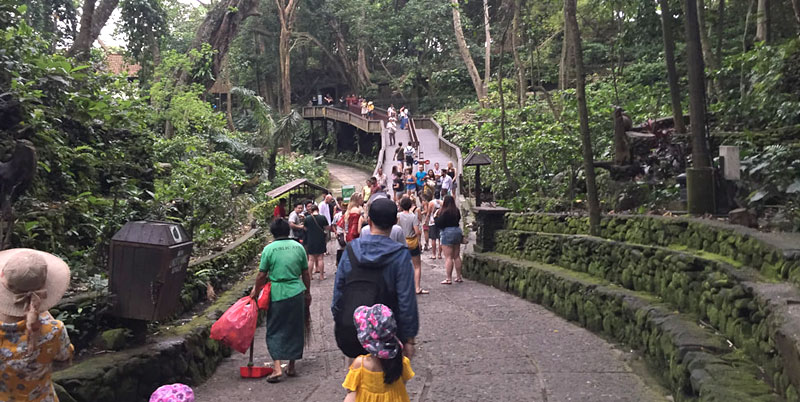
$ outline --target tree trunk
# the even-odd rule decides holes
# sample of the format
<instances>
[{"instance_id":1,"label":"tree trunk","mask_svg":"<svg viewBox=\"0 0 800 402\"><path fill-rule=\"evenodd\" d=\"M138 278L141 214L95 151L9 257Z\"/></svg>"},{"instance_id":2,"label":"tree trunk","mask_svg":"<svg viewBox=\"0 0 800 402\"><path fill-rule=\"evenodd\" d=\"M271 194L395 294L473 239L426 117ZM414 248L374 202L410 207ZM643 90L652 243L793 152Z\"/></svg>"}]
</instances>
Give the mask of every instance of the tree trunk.
<instances>
[{"instance_id":1,"label":"tree trunk","mask_svg":"<svg viewBox=\"0 0 800 402\"><path fill-rule=\"evenodd\" d=\"M702 47L702 51L705 63L711 70L717 70L719 67L714 54L712 44L706 29L705 10L705 0L696 0L697 10L697 14L700 37Z\"/></svg>"},{"instance_id":2,"label":"tree trunk","mask_svg":"<svg viewBox=\"0 0 800 402\"><path fill-rule=\"evenodd\" d=\"M100 4L95 9L91 26L91 34L92 42L98 38L103 28L113 12L116 8L120 0L101 0Z\"/></svg>"},{"instance_id":3,"label":"tree trunk","mask_svg":"<svg viewBox=\"0 0 800 402\"><path fill-rule=\"evenodd\" d=\"M373 85L370 78L370 73L367 65L366 58L366 53L364 47L361 45L359 45L358 50L358 68L359 80L364 87Z\"/></svg>"},{"instance_id":4,"label":"tree trunk","mask_svg":"<svg viewBox=\"0 0 800 402\"><path fill-rule=\"evenodd\" d=\"M506 119L506 114L505 101L503 87L503 71L502 73L505 51L505 46L506 32L504 32L501 42L501 51L498 69L498 85L501 114L500 128L501 136L501 158L502 168L512 194L517 192L517 185L512 174L511 173L508 164L507 151L508 147L505 127Z\"/></svg>"},{"instance_id":5,"label":"tree trunk","mask_svg":"<svg viewBox=\"0 0 800 402\"><path fill-rule=\"evenodd\" d=\"M696 0L684 0L685 22L685 34L687 50L687 61L689 85L691 126L692 138L692 167L687 169L687 200L688 212L692 214L704 214L714 212L715 208L713 171L706 140L706 125L704 64L697 12L697 5Z\"/></svg>"},{"instance_id":6,"label":"tree trunk","mask_svg":"<svg viewBox=\"0 0 800 402\"><path fill-rule=\"evenodd\" d=\"M81 61L85 61L89 59L91 46L93 42L91 35L91 29L93 17L95 9L96 0L84 0L80 22L80 30L72 46L66 54Z\"/></svg>"},{"instance_id":7,"label":"tree trunk","mask_svg":"<svg viewBox=\"0 0 800 402\"><path fill-rule=\"evenodd\" d=\"M488 95L488 86L491 76L491 38L489 14L488 0L483 0L484 21L485 41L484 77L483 82L483 93Z\"/></svg>"},{"instance_id":8,"label":"tree trunk","mask_svg":"<svg viewBox=\"0 0 800 402\"><path fill-rule=\"evenodd\" d=\"M453 18L454 30L455 35L461 57L465 64L471 79L481 106L481 107L485 107L486 95L487 97L486 89L471 55L465 39L462 27L458 0L451 0Z\"/></svg>"},{"instance_id":9,"label":"tree trunk","mask_svg":"<svg viewBox=\"0 0 800 402\"><path fill-rule=\"evenodd\" d=\"M290 69L291 61L290 54L291 50L290 45L290 40L296 18L296 11L299 0L275 0L278 10L279 23L281 28L279 39L279 55L281 94L281 113L285 115L291 112L291 73ZM289 152L291 143L284 144L285 152Z\"/></svg>"},{"instance_id":10,"label":"tree trunk","mask_svg":"<svg viewBox=\"0 0 800 402\"><path fill-rule=\"evenodd\" d=\"M757 41L763 41L769 43L771 39L771 27L770 4L770 0L758 0L757 23L757 27L755 39Z\"/></svg>"},{"instance_id":11,"label":"tree trunk","mask_svg":"<svg viewBox=\"0 0 800 402\"><path fill-rule=\"evenodd\" d=\"M231 43L235 38L241 26L246 18L253 14L259 0L221 0L210 10L197 30L192 44L193 48L200 49L203 43L208 43L215 52L213 58L212 69L213 77L217 77L220 72L223 60L227 54ZM179 82L189 82L188 71L182 71ZM200 83L205 86L206 90L210 89L214 83L214 79L210 79Z\"/></svg>"},{"instance_id":12,"label":"tree trunk","mask_svg":"<svg viewBox=\"0 0 800 402\"><path fill-rule=\"evenodd\" d=\"M681 94L679 85L674 53L673 22L673 16L669 7L669 0L659 0L661 8L662 31L664 46L664 52L670 90L674 124L675 130L680 133L685 133L686 129L683 116L681 101Z\"/></svg>"},{"instance_id":13,"label":"tree trunk","mask_svg":"<svg viewBox=\"0 0 800 402\"><path fill-rule=\"evenodd\" d=\"M723 41L725 18L725 0L717 0L719 1L717 13L718 14L718 18L716 30L717 41L716 48L716 59L721 67L724 56L723 53Z\"/></svg>"},{"instance_id":14,"label":"tree trunk","mask_svg":"<svg viewBox=\"0 0 800 402\"><path fill-rule=\"evenodd\" d=\"M563 91L568 87L569 75L568 56L570 44L568 38L566 30L563 35L561 54L559 66L559 89Z\"/></svg>"},{"instance_id":15,"label":"tree trunk","mask_svg":"<svg viewBox=\"0 0 800 402\"><path fill-rule=\"evenodd\" d=\"M527 86L525 80L525 73L523 64L519 56L518 47L518 41L520 34L519 24L521 4L521 0L513 0L514 11L512 25L512 32L511 39L512 51L517 78L517 102L520 108L524 106L526 99Z\"/></svg>"},{"instance_id":16,"label":"tree trunk","mask_svg":"<svg viewBox=\"0 0 800 402\"><path fill-rule=\"evenodd\" d=\"M696 11L696 0L684 0L685 8L685 31L686 38L688 74L690 91L690 110L692 141L693 166L699 168L710 167L711 165L706 143L705 130L706 126L704 62L701 49L699 26Z\"/></svg>"},{"instance_id":17,"label":"tree trunk","mask_svg":"<svg viewBox=\"0 0 800 402\"><path fill-rule=\"evenodd\" d=\"M586 96L584 70L582 52L581 36L577 21L577 0L565 0L564 6L565 30L571 44L572 55L575 62L576 88L583 155L586 180L588 207L590 222L590 234L595 235L599 234L600 214L600 208L595 176L591 138L589 128L588 113L586 101Z\"/></svg>"},{"instance_id":18,"label":"tree trunk","mask_svg":"<svg viewBox=\"0 0 800 402\"><path fill-rule=\"evenodd\" d=\"M794 11L795 17L798 27L798 32L800 35L800 0L792 0L792 4Z\"/></svg>"}]
</instances>

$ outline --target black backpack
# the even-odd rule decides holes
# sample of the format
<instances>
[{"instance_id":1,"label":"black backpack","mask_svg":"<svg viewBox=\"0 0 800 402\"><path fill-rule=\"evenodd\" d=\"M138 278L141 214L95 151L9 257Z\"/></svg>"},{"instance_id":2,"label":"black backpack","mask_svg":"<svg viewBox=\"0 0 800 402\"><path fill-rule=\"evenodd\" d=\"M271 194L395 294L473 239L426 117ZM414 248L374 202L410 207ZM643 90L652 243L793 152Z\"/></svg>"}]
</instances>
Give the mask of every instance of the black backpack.
<instances>
[{"instance_id":1,"label":"black backpack","mask_svg":"<svg viewBox=\"0 0 800 402\"><path fill-rule=\"evenodd\" d=\"M334 330L337 346L347 357L354 358L368 353L361 345L357 337L356 327L353 319L353 315L356 308L363 305L370 306L378 303L386 305L395 311L396 303L396 292L390 291L384 279L384 267L377 267L372 264L363 264L358 261L352 248L352 244L348 244L346 248L352 269L345 280L339 304L339 313L334 317L335 325Z\"/></svg>"}]
</instances>

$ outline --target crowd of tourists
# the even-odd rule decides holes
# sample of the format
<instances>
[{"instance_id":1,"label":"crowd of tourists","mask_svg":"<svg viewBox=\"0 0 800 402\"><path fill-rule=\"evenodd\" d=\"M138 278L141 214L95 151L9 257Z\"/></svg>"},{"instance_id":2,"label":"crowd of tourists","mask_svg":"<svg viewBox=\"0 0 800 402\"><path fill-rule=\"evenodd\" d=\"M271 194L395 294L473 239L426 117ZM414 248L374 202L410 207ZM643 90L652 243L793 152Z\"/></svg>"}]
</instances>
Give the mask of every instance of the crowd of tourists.
<instances>
[{"instance_id":1,"label":"crowd of tourists","mask_svg":"<svg viewBox=\"0 0 800 402\"><path fill-rule=\"evenodd\" d=\"M417 297L430 292L422 286L422 254L429 251L428 259L445 259L446 276L441 284L448 285L462 281L460 249L463 237L460 227L461 216L452 193L453 187L444 184L444 178L452 180L455 174L451 164L441 170L437 164L426 172L420 163L419 172L411 177L415 188L397 191L398 169L394 166L392 182L379 168L377 176L369 178L361 192L354 193L348 200L326 193L319 202L308 200L294 203L288 212L287 199L281 199L274 209L270 230L274 239L262 251L256 279L250 295L255 300L268 283L270 287L266 324L266 344L273 361L272 372L265 381L274 383L299 374L295 363L302 358L309 330L312 278L326 279L323 257L328 254L329 239L335 238L337 264L331 308L337 345L348 359L349 370L343 384L348 392L345 401L409 401L404 384L415 375L408 360L414 356L419 323ZM70 360L74 351L64 324L51 316L47 310L58 302L68 288L70 272L66 263L54 255L30 249L0 250L0 337L3 341L0 386L0 400L51 401L56 399L51 377L53 362ZM171 384L158 388L149 401L194 401L193 390L182 384Z\"/></svg>"}]
</instances>

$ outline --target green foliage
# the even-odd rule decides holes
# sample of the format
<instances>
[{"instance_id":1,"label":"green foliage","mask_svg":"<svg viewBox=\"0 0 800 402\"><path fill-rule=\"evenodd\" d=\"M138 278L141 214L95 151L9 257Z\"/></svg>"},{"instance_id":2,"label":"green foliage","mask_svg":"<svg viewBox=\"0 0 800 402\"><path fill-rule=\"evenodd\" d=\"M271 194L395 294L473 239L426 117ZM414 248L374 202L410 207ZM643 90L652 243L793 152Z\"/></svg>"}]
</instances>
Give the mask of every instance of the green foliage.
<instances>
[{"instance_id":1,"label":"green foliage","mask_svg":"<svg viewBox=\"0 0 800 402\"><path fill-rule=\"evenodd\" d=\"M800 230L800 148L780 145L771 145L742 160L743 189L750 192L747 198L750 203L756 206L773 205L785 205L788 217L792 222L793 230Z\"/></svg>"},{"instance_id":2,"label":"green foliage","mask_svg":"<svg viewBox=\"0 0 800 402\"><path fill-rule=\"evenodd\" d=\"M800 108L800 70L797 66L800 61L800 38L778 45L772 46L758 43L753 50L727 57L723 67L717 74L717 79L723 83L725 89L719 102L712 104L712 111L718 114L721 127L739 129L758 129L779 127L800 124L800 116L797 112Z\"/></svg>"},{"instance_id":3,"label":"green foliage","mask_svg":"<svg viewBox=\"0 0 800 402\"><path fill-rule=\"evenodd\" d=\"M231 213L232 199L239 191L239 187L245 180L241 163L225 153L215 152L207 155L197 156L174 163L171 174L168 179L157 179L155 185L155 199L166 211L166 217L185 225L188 231L200 245L210 240L219 238L222 233L230 229L237 223L235 214Z\"/></svg>"}]
</instances>

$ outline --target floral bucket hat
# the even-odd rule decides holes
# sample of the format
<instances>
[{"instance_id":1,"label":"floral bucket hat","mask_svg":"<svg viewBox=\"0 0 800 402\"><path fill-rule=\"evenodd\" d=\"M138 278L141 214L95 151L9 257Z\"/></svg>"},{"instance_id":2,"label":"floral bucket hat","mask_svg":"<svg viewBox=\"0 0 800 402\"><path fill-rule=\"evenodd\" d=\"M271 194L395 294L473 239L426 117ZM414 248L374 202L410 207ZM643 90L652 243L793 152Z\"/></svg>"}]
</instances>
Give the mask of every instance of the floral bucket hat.
<instances>
[{"instance_id":1,"label":"floral bucket hat","mask_svg":"<svg viewBox=\"0 0 800 402\"><path fill-rule=\"evenodd\" d=\"M194 402L195 398L193 390L189 386L179 383L174 383L176 384L164 385L158 388L150 397L149 402Z\"/></svg>"},{"instance_id":2,"label":"floral bucket hat","mask_svg":"<svg viewBox=\"0 0 800 402\"><path fill-rule=\"evenodd\" d=\"M376 304L372 306L361 306L356 309L354 313L354 322L356 326L357 336L363 348L372 355L381 359L394 359L403 347L396 335L397 325L390 308L382 304Z\"/></svg>"}]
</instances>

